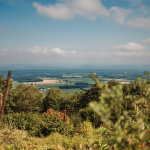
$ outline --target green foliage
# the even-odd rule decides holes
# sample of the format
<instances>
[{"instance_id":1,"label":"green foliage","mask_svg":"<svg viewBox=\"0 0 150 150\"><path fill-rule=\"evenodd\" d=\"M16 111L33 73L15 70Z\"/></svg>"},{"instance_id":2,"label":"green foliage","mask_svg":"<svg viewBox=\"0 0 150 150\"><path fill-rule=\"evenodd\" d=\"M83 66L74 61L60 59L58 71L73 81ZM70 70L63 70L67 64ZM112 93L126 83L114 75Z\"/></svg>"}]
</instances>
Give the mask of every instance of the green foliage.
<instances>
[{"instance_id":1,"label":"green foliage","mask_svg":"<svg viewBox=\"0 0 150 150\"><path fill-rule=\"evenodd\" d=\"M9 137L6 141L2 146L1 148L0 146L0 150L2 147L2 150L4 149L7 150L22 150L26 148L26 145L24 140L28 137L26 136L28 136L26 132L19 130L15 130ZM10 130L6 128L6 129L2 131L0 139L1 141L5 136L6 138L6 135L10 133Z\"/></svg>"},{"instance_id":2,"label":"green foliage","mask_svg":"<svg viewBox=\"0 0 150 150\"><path fill-rule=\"evenodd\" d=\"M40 92L38 88L35 88L37 87L33 85L29 85L27 86L23 84L20 84L16 87L15 92L15 96L13 97L13 101L15 105L13 106L12 107L13 111L16 112L38 112L42 111L42 105L44 96L43 93Z\"/></svg>"},{"instance_id":3,"label":"green foliage","mask_svg":"<svg viewBox=\"0 0 150 150\"><path fill-rule=\"evenodd\" d=\"M45 99L43 101L43 112L46 112L47 110L47 109L51 108L57 111L61 111L62 112L66 107L67 113L67 115L71 116L72 115L77 114L79 110L81 105L80 100L84 92L77 93L76 91L73 95L72 93L68 94L69 93L63 94L63 93L60 89L56 89L53 87L47 91Z\"/></svg>"},{"instance_id":4,"label":"green foliage","mask_svg":"<svg viewBox=\"0 0 150 150\"><path fill-rule=\"evenodd\" d=\"M33 136L44 137L42 136L47 136L52 132L58 132L63 133L63 121L59 119L59 118L54 112L52 115L40 114L34 113L29 113L25 114L24 112L22 113L16 113L12 114L4 115L3 119L2 128L4 128L8 127L8 129L13 130L11 129L16 128L20 130L24 130L28 131L29 134Z\"/></svg>"},{"instance_id":5,"label":"green foliage","mask_svg":"<svg viewBox=\"0 0 150 150\"><path fill-rule=\"evenodd\" d=\"M5 110L4 114L5 113L12 113L13 112L11 108L11 106L15 105L14 104L13 101L14 93L15 93L13 88L13 84L12 80L10 80L10 84L9 91L6 104L5 107L4 111ZM1 92L4 96L6 85L7 79L6 78L2 78L2 75L0 75L0 94Z\"/></svg>"},{"instance_id":6,"label":"green foliage","mask_svg":"<svg viewBox=\"0 0 150 150\"><path fill-rule=\"evenodd\" d=\"M80 118L81 116L82 120L87 121L88 120L93 123L94 127L96 127L97 128L98 126L99 128L102 122L100 116L95 113L90 107L86 107L88 108L80 109L78 114Z\"/></svg>"},{"instance_id":7,"label":"green foliage","mask_svg":"<svg viewBox=\"0 0 150 150\"><path fill-rule=\"evenodd\" d=\"M75 85L71 85L59 86L60 89L70 89L81 88L79 89L84 88L91 87L92 84L91 84L84 82L76 82ZM67 83L68 81L67 79L67 81L65 80Z\"/></svg>"},{"instance_id":8,"label":"green foliage","mask_svg":"<svg viewBox=\"0 0 150 150\"><path fill-rule=\"evenodd\" d=\"M145 70L144 74L147 75L148 78L150 78L150 74L146 71Z\"/></svg>"},{"instance_id":9,"label":"green foliage","mask_svg":"<svg viewBox=\"0 0 150 150\"><path fill-rule=\"evenodd\" d=\"M103 122L103 124L106 129L106 131L105 131L101 134L107 144L110 145L111 149L123 149L140 149L145 148L149 146L149 140L150 128L149 124L150 110L149 103L150 105L150 85L148 84L147 83L147 79L143 80L139 77L136 82L134 86L139 88L139 90L137 94L141 93L141 96L137 95L132 96L134 95L127 94L125 100L123 94L122 86L120 85L113 86L111 90L109 89L107 84L103 83L100 83L99 81L94 75L90 74L91 77L96 81L97 85L99 88L103 88L101 96L99 97L100 101L98 102L92 102L90 103L90 107L100 116ZM128 100L129 100L133 106L133 110L135 115L129 114L127 110L123 107L122 103L126 103L127 101Z\"/></svg>"},{"instance_id":10,"label":"green foliage","mask_svg":"<svg viewBox=\"0 0 150 150\"><path fill-rule=\"evenodd\" d=\"M63 98L61 102L60 111L63 111L66 107L67 113L67 115L71 116L78 113L80 108L80 98L82 97L83 93L84 92L79 92L81 93L77 93L73 94L71 93L69 94L67 93L63 95Z\"/></svg>"},{"instance_id":11,"label":"green foliage","mask_svg":"<svg viewBox=\"0 0 150 150\"><path fill-rule=\"evenodd\" d=\"M120 84L120 83L115 80L109 80L108 82L108 86L111 90L112 88L112 87L117 85Z\"/></svg>"},{"instance_id":12,"label":"green foliage","mask_svg":"<svg viewBox=\"0 0 150 150\"><path fill-rule=\"evenodd\" d=\"M41 82L44 80L42 79L31 76L27 75L25 76L20 76L22 77L18 76L13 77L13 80L20 82Z\"/></svg>"},{"instance_id":13,"label":"green foliage","mask_svg":"<svg viewBox=\"0 0 150 150\"><path fill-rule=\"evenodd\" d=\"M63 94L61 90L60 89L56 89L53 87L47 91L45 99L43 101L43 111L45 112L50 108L51 108L58 111L60 110L61 103L63 98Z\"/></svg>"},{"instance_id":14,"label":"green foliage","mask_svg":"<svg viewBox=\"0 0 150 150\"><path fill-rule=\"evenodd\" d=\"M11 131L14 128L16 128L20 130L27 130L31 135L40 136L41 136L42 132L41 134L41 130L39 130L40 128L41 122L40 122L36 120L40 120L38 115L36 114L30 114L32 113L25 114L24 112L22 113L16 113L12 114L4 115L3 120L2 128L3 126L3 128L7 126Z\"/></svg>"},{"instance_id":15,"label":"green foliage","mask_svg":"<svg viewBox=\"0 0 150 150\"><path fill-rule=\"evenodd\" d=\"M1 78L4 76L0 75L0 93L4 94L6 86L7 79L5 78ZM12 81L11 79L10 84L9 90L13 89L12 88Z\"/></svg>"},{"instance_id":16,"label":"green foliage","mask_svg":"<svg viewBox=\"0 0 150 150\"><path fill-rule=\"evenodd\" d=\"M10 137L4 147L6 149L69 149L67 150L89 149L112 150L110 149L121 150L125 149L127 150L149 149L150 147L150 106L150 82L148 78L144 80L139 76L136 81L130 84L126 84L123 86L114 80L111 80L107 83L101 83L99 79L92 74L89 75L95 82L94 86L86 92L71 94L63 94L61 90L59 89L52 88L48 91L44 100L41 92L34 86L26 86L21 84L14 90L10 88L10 97L8 101L7 111L12 109L13 113L8 113L4 115L2 125L3 131L7 128L12 131L13 127L23 131L28 131L28 135L35 136L34 139L28 136L24 138L20 134L21 140L20 138L21 143L18 143L19 139L12 143ZM66 107L67 115L69 121L63 120L63 112ZM4 88L5 80L1 78L1 85L0 90L4 92ZM49 108L53 108L50 114L46 113L41 114L41 110L43 107L43 112L46 112ZM2 135L3 137L9 132L3 132ZM64 126L65 128L65 136L61 136L64 132ZM145 74L149 77L150 73L146 72ZM58 114L62 114L61 118ZM40 137L42 138L35 138Z\"/></svg>"},{"instance_id":17,"label":"green foliage","mask_svg":"<svg viewBox=\"0 0 150 150\"><path fill-rule=\"evenodd\" d=\"M94 84L92 88L90 89L84 94L82 96L79 100L80 100L80 110L82 108L86 108L91 101L99 101L99 96L101 93L101 91L102 89L96 86L98 85Z\"/></svg>"}]
</instances>

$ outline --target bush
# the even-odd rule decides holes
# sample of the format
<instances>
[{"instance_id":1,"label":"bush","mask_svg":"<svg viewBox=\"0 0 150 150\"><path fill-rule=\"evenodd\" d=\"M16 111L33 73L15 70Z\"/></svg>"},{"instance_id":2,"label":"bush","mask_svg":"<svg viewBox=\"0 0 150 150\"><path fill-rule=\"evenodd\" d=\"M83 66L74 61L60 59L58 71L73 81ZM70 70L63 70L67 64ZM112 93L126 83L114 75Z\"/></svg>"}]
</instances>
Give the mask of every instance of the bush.
<instances>
[{"instance_id":1,"label":"bush","mask_svg":"<svg viewBox=\"0 0 150 150\"><path fill-rule=\"evenodd\" d=\"M41 93L37 87L33 85L29 85L27 86L22 83L18 85L15 90L15 96L13 97L13 101L15 105L12 106L12 108L15 113L19 113L23 112L27 113L31 112L35 113L33 112L41 112L43 108L42 109L42 105L44 97L43 93Z\"/></svg>"},{"instance_id":2,"label":"bush","mask_svg":"<svg viewBox=\"0 0 150 150\"><path fill-rule=\"evenodd\" d=\"M79 113L79 117L83 118L81 119L85 121L88 120L91 122L93 123L91 124L95 125L93 126L97 128L98 126L99 128L102 123L100 116L95 113L90 107L88 107L84 109L80 109Z\"/></svg>"},{"instance_id":3,"label":"bush","mask_svg":"<svg viewBox=\"0 0 150 150\"><path fill-rule=\"evenodd\" d=\"M54 132L58 132L62 134L63 134L64 125L63 116L64 113L61 113L53 110L50 114L48 110L47 113L40 114L36 113L26 113L26 115L23 111L21 114L17 113L13 114L4 115L3 118L2 128L6 128L7 127L11 130L14 128L16 128L20 130L27 130L30 135L35 136L41 137L50 135L50 133ZM66 115L66 122L65 120L66 128L68 127L67 124L69 124L69 119ZM70 131L70 128L69 129Z\"/></svg>"},{"instance_id":4,"label":"bush","mask_svg":"<svg viewBox=\"0 0 150 150\"><path fill-rule=\"evenodd\" d=\"M103 122L103 125L107 130L102 133L101 135L104 139L106 143L110 146L110 149L140 149L149 148L150 142L149 143L150 127L149 125L150 121L150 86L147 82L147 80L143 80L139 77L136 82L134 86L139 88L139 93L136 94L138 95L132 95L128 94L124 100L123 90L122 92L122 86L120 85L113 86L111 90L109 89L107 84L103 83L100 83L99 81L94 75L90 74L91 77L96 81L99 88L103 88L102 93L100 97L100 101L98 102L92 102L90 103L90 107L100 116ZM125 110L122 104L127 102L129 101L133 108L132 109L132 113L129 113L126 108Z\"/></svg>"},{"instance_id":5,"label":"bush","mask_svg":"<svg viewBox=\"0 0 150 150\"><path fill-rule=\"evenodd\" d=\"M7 126L11 131L14 128L16 128L20 130L24 130L28 131L30 135L38 136L42 136L41 128L42 126L42 122L43 124L41 117L42 119L42 115L38 114L34 114L30 113L26 114L24 112L20 114L19 113L4 115L3 118L3 122L2 126L3 128Z\"/></svg>"}]
</instances>

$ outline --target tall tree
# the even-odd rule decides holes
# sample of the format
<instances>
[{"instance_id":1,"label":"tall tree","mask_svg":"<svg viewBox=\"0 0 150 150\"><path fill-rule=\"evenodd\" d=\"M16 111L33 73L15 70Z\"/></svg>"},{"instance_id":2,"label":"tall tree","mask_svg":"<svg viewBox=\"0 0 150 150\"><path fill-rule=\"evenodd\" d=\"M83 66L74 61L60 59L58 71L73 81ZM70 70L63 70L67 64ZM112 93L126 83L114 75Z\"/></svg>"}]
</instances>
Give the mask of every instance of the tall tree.
<instances>
[{"instance_id":1,"label":"tall tree","mask_svg":"<svg viewBox=\"0 0 150 150\"><path fill-rule=\"evenodd\" d=\"M22 83L18 85L15 90L15 95L13 101L15 104L14 108L13 108L15 112L23 112L21 111L26 112L38 112L42 111L42 105L44 97L43 93L39 91L39 89L35 87L37 86L31 85L29 85L27 86Z\"/></svg>"},{"instance_id":2,"label":"tall tree","mask_svg":"<svg viewBox=\"0 0 150 150\"><path fill-rule=\"evenodd\" d=\"M47 110L47 109L51 108L57 111L61 110L60 109L63 97L63 93L60 89L56 89L53 87L47 91L45 99L43 101L43 111L46 112Z\"/></svg>"}]
</instances>

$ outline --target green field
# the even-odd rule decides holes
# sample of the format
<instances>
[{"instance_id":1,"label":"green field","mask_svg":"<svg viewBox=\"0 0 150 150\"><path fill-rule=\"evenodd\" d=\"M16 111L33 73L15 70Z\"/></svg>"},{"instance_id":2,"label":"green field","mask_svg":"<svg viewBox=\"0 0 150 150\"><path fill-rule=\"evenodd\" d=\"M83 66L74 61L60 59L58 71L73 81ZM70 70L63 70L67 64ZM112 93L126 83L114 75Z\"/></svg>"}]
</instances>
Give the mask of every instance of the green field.
<instances>
[{"instance_id":1,"label":"green field","mask_svg":"<svg viewBox=\"0 0 150 150\"><path fill-rule=\"evenodd\" d=\"M81 93L79 92L84 91L79 89L80 88L76 88L74 89L60 89L64 92L62 93L68 93L66 92L71 93L71 92L74 93L76 92Z\"/></svg>"},{"instance_id":2,"label":"green field","mask_svg":"<svg viewBox=\"0 0 150 150\"><path fill-rule=\"evenodd\" d=\"M68 84L69 85L74 85L74 84L75 83L79 82L94 83L94 81L90 78L86 77L88 78L72 78L58 79L56 80L61 80L62 82L55 83L53 84L46 84L36 85L37 88L43 88L45 89L54 87L54 88L58 89L60 85L61 86L62 86L66 85L66 82L62 81L64 80L68 80L68 81L67 83L70 83L69 82L73 83L73 84ZM84 91L78 88L74 88L76 89L60 89L65 93L69 92L68 93L72 92L73 93L82 91ZM13 85L15 89L17 85L20 84L19 82L15 81L13 81ZM108 80L111 78L105 78L101 76L98 76L101 81L104 80ZM125 79L119 82L128 82L133 80L127 80ZM91 88L89 87L85 88L83 89L86 90L87 90ZM46 92L46 91L43 92L45 96ZM45 76L44 78L46 79ZM64 84L62 84L63 82Z\"/></svg>"},{"instance_id":3,"label":"green field","mask_svg":"<svg viewBox=\"0 0 150 150\"><path fill-rule=\"evenodd\" d=\"M60 84L56 83L58 84L46 84L40 85L36 85L37 88L44 88L45 89L54 87L55 88L59 88L59 86L67 85L65 84ZM61 89L64 93L68 93L67 92L69 93L72 92L73 93L83 91L78 88L74 88L76 89ZM13 85L15 89L17 85L20 84L19 82L15 81L13 81ZM43 92L44 94L47 92ZM79 82L79 81L78 80L78 82ZM73 85L73 84L72 83L72 85Z\"/></svg>"},{"instance_id":4,"label":"green field","mask_svg":"<svg viewBox=\"0 0 150 150\"><path fill-rule=\"evenodd\" d=\"M89 87L87 88L83 88L84 90L88 90L92 88L93 87Z\"/></svg>"},{"instance_id":5,"label":"green field","mask_svg":"<svg viewBox=\"0 0 150 150\"><path fill-rule=\"evenodd\" d=\"M60 85L63 85L61 84L44 84L40 85L36 85L37 88L45 88L43 89L49 88L56 87L54 88L59 88Z\"/></svg>"},{"instance_id":6,"label":"green field","mask_svg":"<svg viewBox=\"0 0 150 150\"><path fill-rule=\"evenodd\" d=\"M68 82L76 83L77 82L83 82L90 83L94 83L94 81L90 78L67 78L63 80L68 80Z\"/></svg>"}]
</instances>

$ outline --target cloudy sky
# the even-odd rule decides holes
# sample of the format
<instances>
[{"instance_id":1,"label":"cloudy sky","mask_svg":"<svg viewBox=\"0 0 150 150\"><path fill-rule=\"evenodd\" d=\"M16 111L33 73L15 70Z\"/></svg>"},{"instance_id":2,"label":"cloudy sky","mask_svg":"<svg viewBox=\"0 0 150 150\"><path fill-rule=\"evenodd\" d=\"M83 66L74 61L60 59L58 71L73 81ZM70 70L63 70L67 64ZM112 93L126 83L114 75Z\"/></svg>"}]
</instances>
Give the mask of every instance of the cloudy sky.
<instances>
[{"instance_id":1,"label":"cloudy sky","mask_svg":"<svg viewBox=\"0 0 150 150\"><path fill-rule=\"evenodd\" d=\"M31 64L54 63L72 63L77 64L81 63L88 64L150 64L150 0L0 0L0 64L26 64L33 63Z\"/></svg>"}]
</instances>

